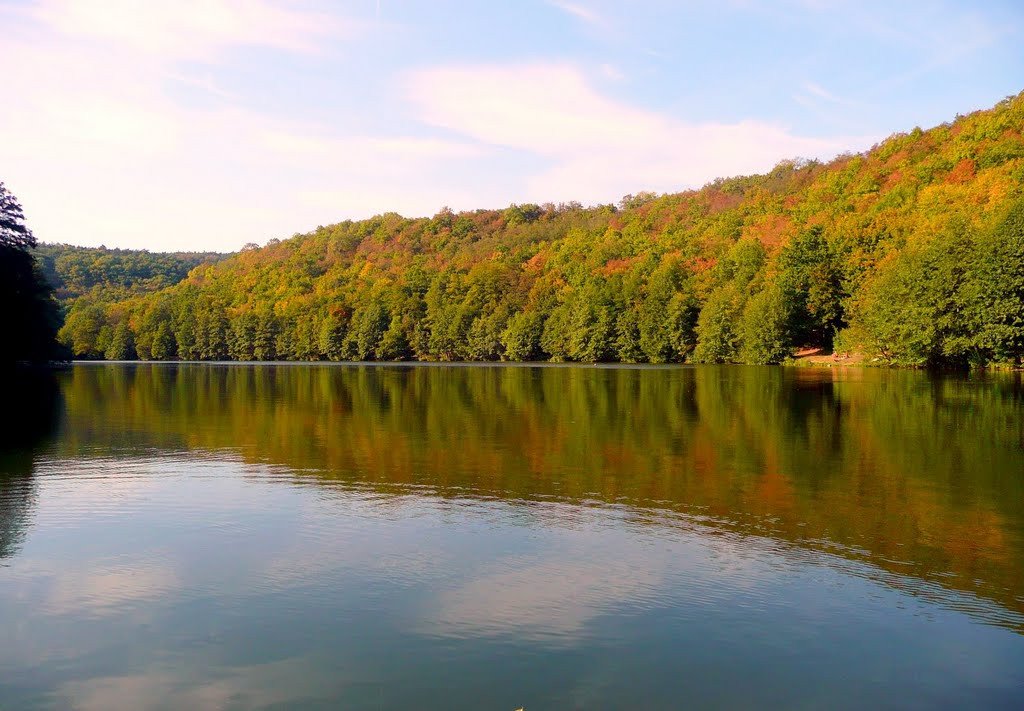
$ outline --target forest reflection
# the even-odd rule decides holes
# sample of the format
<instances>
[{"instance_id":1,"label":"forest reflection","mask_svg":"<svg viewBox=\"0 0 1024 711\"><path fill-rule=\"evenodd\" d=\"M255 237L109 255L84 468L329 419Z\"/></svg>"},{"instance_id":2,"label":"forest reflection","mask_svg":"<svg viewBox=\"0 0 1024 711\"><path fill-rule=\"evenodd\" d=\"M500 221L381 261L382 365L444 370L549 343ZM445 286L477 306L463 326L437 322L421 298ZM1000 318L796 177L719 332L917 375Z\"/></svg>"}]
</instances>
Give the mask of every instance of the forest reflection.
<instances>
[{"instance_id":1,"label":"forest reflection","mask_svg":"<svg viewBox=\"0 0 1024 711\"><path fill-rule=\"evenodd\" d=\"M156 450L229 451L247 461L277 464L295 484L371 487L377 491L453 497L482 497L522 501L546 500L629 507L638 526L676 513L737 534L764 536L801 549L821 549L875 566L881 571L975 594L997 603L1019 620L1024 613L1024 401L1020 374L940 375L908 371L729 367L667 368L567 367L96 364L79 366L61 376L67 423L55 451L58 457L130 456Z\"/></svg>"},{"instance_id":2,"label":"forest reflection","mask_svg":"<svg viewBox=\"0 0 1024 711\"><path fill-rule=\"evenodd\" d=\"M62 400L55 373L44 370L19 372L5 383L4 390L9 406L6 421L0 427L0 559L14 555L22 541L30 521L32 503L36 494L36 484L32 475L39 450L54 436L62 415Z\"/></svg>"}]
</instances>

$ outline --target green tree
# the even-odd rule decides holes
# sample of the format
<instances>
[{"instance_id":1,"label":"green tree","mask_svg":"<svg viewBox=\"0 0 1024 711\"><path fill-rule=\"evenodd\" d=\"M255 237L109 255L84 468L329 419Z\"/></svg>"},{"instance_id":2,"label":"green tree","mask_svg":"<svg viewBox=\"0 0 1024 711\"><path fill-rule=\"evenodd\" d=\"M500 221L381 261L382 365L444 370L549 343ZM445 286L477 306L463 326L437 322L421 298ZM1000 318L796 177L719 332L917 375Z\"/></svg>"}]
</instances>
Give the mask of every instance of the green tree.
<instances>
[{"instance_id":1,"label":"green tree","mask_svg":"<svg viewBox=\"0 0 1024 711\"><path fill-rule=\"evenodd\" d=\"M976 343L979 349L996 362L1020 364L1024 358L1024 198L1012 205L979 244L977 262L973 271L976 278L972 308L976 331Z\"/></svg>"},{"instance_id":2,"label":"green tree","mask_svg":"<svg viewBox=\"0 0 1024 711\"><path fill-rule=\"evenodd\" d=\"M162 360L172 358L174 354L174 348L167 346L166 339L170 338L173 343L173 335L171 329L171 324L173 319L170 299L167 294L162 294L145 305L141 315L137 315L137 329L135 341L136 350L138 357L147 360ZM165 339L163 343L157 344L158 334Z\"/></svg>"},{"instance_id":3,"label":"green tree","mask_svg":"<svg viewBox=\"0 0 1024 711\"><path fill-rule=\"evenodd\" d=\"M161 321L157 326L153 337L151 349L151 356L153 360L172 360L177 357L177 343L173 333L169 322L165 321Z\"/></svg>"},{"instance_id":4,"label":"green tree","mask_svg":"<svg viewBox=\"0 0 1024 711\"><path fill-rule=\"evenodd\" d=\"M647 360L653 363L660 363L681 360L687 349L682 343L689 337L679 331L686 328L686 314L679 310L680 304L672 305L683 283L683 272L676 260L666 260L651 275L646 288L646 294L639 312L640 346Z\"/></svg>"},{"instance_id":5,"label":"green tree","mask_svg":"<svg viewBox=\"0 0 1024 711\"><path fill-rule=\"evenodd\" d=\"M271 361L276 359L278 354L278 344L279 324L275 315L270 310L257 314L253 354L257 361Z\"/></svg>"},{"instance_id":6,"label":"green tree","mask_svg":"<svg viewBox=\"0 0 1024 711\"><path fill-rule=\"evenodd\" d=\"M669 302L667 311L668 323L668 336L673 355L673 360L684 361L692 352L696 344L696 327L700 310L700 306L691 291L675 293Z\"/></svg>"},{"instance_id":7,"label":"green tree","mask_svg":"<svg viewBox=\"0 0 1024 711\"><path fill-rule=\"evenodd\" d=\"M628 363L635 363L644 361L644 354L640 342L640 334L639 319L635 308L627 307L618 316L616 323L616 332L615 347L618 360Z\"/></svg>"},{"instance_id":8,"label":"green tree","mask_svg":"<svg viewBox=\"0 0 1024 711\"><path fill-rule=\"evenodd\" d=\"M819 227L814 227L801 233L783 249L778 260L780 270L777 280L783 291L784 298L789 305L791 316L790 331L796 344L831 348L834 333L846 325L843 301L846 296L843 286L842 273L838 258L826 240L824 230Z\"/></svg>"},{"instance_id":9,"label":"green tree","mask_svg":"<svg viewBox=\"0 0 1024 711\"><path fill-rule=\"evenodd\" d=\"M502 340L502 335L506 328L509 315L507 306L502 305L490 312L479 316L473 321L467 335L466 352L468 359L482 361L493 361L500 360L504 354L504 346Z\"/></svg>"},{"instance_id":10,"label":"green tree","mask_svg":"<svg viewBox=\"0 0 1024 711\"><path fill-rule=\"evenodd\" d=\"M57 336L60 341L76 358L102 359L107 346L103 332L107 325L107 319L104 307L84 298L75 302Z\"/></svg>"},{"instance_id":11,"label":"green tree","mask_svg":"<svg viewBox=\"0 0 1024 711\"><path fill-rule=\"evenodd\" d=\"M978 271L977 252L970 230L966 224L958 221L925 243L912 245L893 255L880 266L874 279L867 284L857 306L857 324L869 337L874 350L891 363L912 366L956 365L979 359L978 327L969 323L970 317L980 318L984 310L979 301L980 294L988 292L977 279L985 279Z\"/></svg>"},{"instance_id":12,"label":"green tree","mask_svg":"<svg viewBox=\"0 0 1024 711\"><path fill-rule=\"evenodd\" d=\"M390 318L387 312L380 303L375 302L368 305L357 313L354 319L353 330L356 347L356 357L362 361L374 360L377 356L378 346L390 324Z\"/></svg>"},{"instance_id":13,"label":"green tree","mask_svg":"<svg viewBox=\"0 0 1024 711\"><path fill-rule=\"evenodd\" d=\"M693 353L693 361L700 363L723 363L732 362L737 359L740 341L738 330L741 311L740 300L735 288L731 285L714 291L700 312L696 329L697 343Z\"/></svg>"},{"instance_id":14,"label":"green tree","mask_svg":"<svg viewBox=\"0 0 1024 711\"><path fill-rule=\"evenodd\" d=\"M572 301L568 301L556 307L548 316L544 323L543 329L540 340L541 349L548 354L552 361L561 362L571 359L571 343L573 312Z\"/></svg>"},{"instance_id":15,"label":"green tree","mask_svg":"<svg viewBox=\"0 0 1024 711\"><path fill-rule=\"evenodd\" d=\"M320 333L320 348L329 360L338 361L349 359L351 355L346 352L345 346L348 327L347 315L341 310L335 310L322 322Z\"/></svg>"},{"instance_id":16,"label":"green tree","mask_svg":"<svg viewBox=\"0 0 1024 711\"><path fill-rule=\"evenodd\" d=\"M104 355L107 360L134 360L137 356L135 347L134 336L128 325L127 321L123 320L114 328L110 343L107 348Z\"/></svg>"},{"instance_id":17,"label":"green tree","mask_svg":"<svg viewBox=\"0 0 1024 711\"><path fill-rule=\"evenodd\" d=\"M505 358L510 361L530 361L540 358L542 353L540 343L544 325L542 315L533 311L514 313L509 319L505 329L501 335Z\"/></svg>"},{"instance_id":18,"label":"green tree","mask_svg":"<svg viewBox=\"0 0 1024 711\"><path fill-rule=\"evenodd\" d=\"M742 344L740 355L744 362L754 364L778 364L791 355L792 349L788 327L791 317L786 299L780 287L773 285L763 290L751 298L744 309L740 330Z\"/></svg>"},{"instance_id":19,"label":"green tree","mask_svg":"<svg viewBox=\"0 0 1024 711\"><path fill-rule=\"evenodd\" d=\"M382 335L376 349L376 359L384 361L392 361L403 360L411 356L410 344L402 318L398 313L391 317L387 328Z\"/></svg>"},{"instance_id":20,"label":"green tree","mask_svg":"<svg viewBox=\"0 0 1024 711\"><path fill-rule=\"evenodd\" d=\"M56 335L59 325L59 313L49 285L44 278L32 253L36 245L35 237L26 225L22 206L0 181L0 304L0 333L4 333L5 345L0 351L0 364L10 364L20 361L40 362L58 357Z\"/></svg>"},{"instance_id":21,"label":"green tree","mask_svg":"<svg viewBox=\"0 0 1024 711\"><path fill-rule=\"evenodd\" d=\"M600 362L612 360L615 356L615 312L610 304L598 302L594 305L585 301L574 309L569 326L569 358L579 362Z\"/></svg>"},{"instance_id":22,"label":"green tree","mask_svg":"<svg viewBox=\"0 0 1024 711\"><path fill-rule=\"evenodd\" d=\"M256 335L258 320L250 310L235 317L231 322L228 337L228 352L231 359L239 361L251 361L255 358Z\"/></svg>"}]
</instances>

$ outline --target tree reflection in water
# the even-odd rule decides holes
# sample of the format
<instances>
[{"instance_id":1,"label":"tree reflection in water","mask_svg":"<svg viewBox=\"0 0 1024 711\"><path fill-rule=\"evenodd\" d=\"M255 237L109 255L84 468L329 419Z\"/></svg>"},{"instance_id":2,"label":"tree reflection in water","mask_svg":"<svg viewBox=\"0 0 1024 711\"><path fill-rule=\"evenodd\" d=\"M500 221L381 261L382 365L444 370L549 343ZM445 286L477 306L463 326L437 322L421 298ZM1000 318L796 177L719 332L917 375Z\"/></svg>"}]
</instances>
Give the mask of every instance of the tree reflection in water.
<instances>
[{"instance_id":1,"label":"tree reflection in water","mask_svg":"<svg viewBox=\"0 0 1024 711\"><path fill-rule=\"evenodd\" d=\"M606 503L631 507L638 522L673 515L697 516L717 527L868 562L882 572L969 592L996 602L1018 617L1024 610L1024 481L1020 468L1024 446L1024 401L1020 374L940 375L909 371L725 367L582 367L247 365L101 365L80 366L62 376L69 423L58 445L59 456L129 456L133 450L233 450L249 461L281 465L301 484L372 487L382 492L415 490L439 496Z\"/></svg>"}]
</instances>

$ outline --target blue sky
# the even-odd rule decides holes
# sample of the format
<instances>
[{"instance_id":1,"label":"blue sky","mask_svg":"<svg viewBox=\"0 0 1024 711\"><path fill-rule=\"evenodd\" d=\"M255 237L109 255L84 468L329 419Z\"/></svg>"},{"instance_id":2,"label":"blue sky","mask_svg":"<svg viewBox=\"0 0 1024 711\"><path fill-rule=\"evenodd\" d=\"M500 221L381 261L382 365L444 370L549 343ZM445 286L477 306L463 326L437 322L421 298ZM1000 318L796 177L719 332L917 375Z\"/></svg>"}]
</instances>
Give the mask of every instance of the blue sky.
<instances>
[{"instance_id":1,"label":"blue sky","mask_svg":"<svg viewBox=\"0 0 1024 711\"><path fill-rule=\"evenodd\" d=\"M0 0L0 66L14 67L0 112L0 178L22 201L30 225L42 241L168 250L231 250L338 221L393 210L409 216L430 215L446 204L456 210L545 201L611 202L636 191L675 192L721 176L766 171L781 159L862 150L894 132L932 126L1024 90L1024 2L782 0L650 1L542 0L459 2L452 0L353 0L349 2L250 0Z\"/></svg>"}]
</instances>

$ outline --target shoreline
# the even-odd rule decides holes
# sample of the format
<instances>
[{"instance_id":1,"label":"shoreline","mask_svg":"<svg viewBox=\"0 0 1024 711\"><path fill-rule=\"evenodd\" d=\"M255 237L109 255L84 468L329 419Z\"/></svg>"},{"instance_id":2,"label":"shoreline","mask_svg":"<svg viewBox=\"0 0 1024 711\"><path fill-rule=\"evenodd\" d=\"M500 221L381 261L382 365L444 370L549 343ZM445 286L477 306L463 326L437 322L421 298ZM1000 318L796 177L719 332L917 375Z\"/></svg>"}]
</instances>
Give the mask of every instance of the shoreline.
<instances>
[{"instance_id":1,"label":"shoreline","mask_svg":"<svg viewBox=\"0 0 1024 711\"><path fill-rule=\"evenodd\" d=\"M67 370L73 366L130 365L145 365L158 366L197 365L225 367L258 366L279 366L283 367L312 366L326 367L367 366L416 368L421 367L564 368L668 370L710 367L745 367L803 369L859 369L914 370L941 373L1006 372L1024 372L1024 367L1012 365L996 365L956 367L933 367L889 364L880 359L868 360L860 353L835 361L831 354L812 356L796 356L777 364L719 363L694 363L688 362L650 363L551 361L442 361L408 360L385 361L277 360L260 361L206 360L114 360L79 359L57 363L23 366L35 370Z\"/></svg>"}]
</instances>

